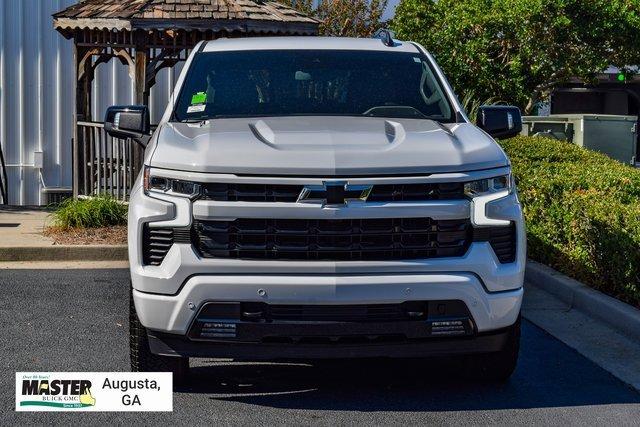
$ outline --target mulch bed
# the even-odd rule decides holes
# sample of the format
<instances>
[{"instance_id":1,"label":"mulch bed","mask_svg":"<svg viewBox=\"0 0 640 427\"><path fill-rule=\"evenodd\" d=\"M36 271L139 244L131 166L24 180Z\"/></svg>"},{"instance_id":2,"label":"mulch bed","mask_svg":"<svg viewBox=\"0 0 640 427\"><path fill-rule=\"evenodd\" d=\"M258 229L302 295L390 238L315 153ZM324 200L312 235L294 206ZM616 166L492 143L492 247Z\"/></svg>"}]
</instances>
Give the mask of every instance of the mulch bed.
<instances>
[{"instance_id":1,"label":"mulch bed","mask_svg":"<svg viewBox=\"0 0 640 427\"><path fill-rule=\"evenodd\" d=\"M43 233L45 236L53 239L55 245L121 245L127 243L127 226L118 226L99 228L64 228L52 226L45 228Z\"/></svg>"}]
</instances>

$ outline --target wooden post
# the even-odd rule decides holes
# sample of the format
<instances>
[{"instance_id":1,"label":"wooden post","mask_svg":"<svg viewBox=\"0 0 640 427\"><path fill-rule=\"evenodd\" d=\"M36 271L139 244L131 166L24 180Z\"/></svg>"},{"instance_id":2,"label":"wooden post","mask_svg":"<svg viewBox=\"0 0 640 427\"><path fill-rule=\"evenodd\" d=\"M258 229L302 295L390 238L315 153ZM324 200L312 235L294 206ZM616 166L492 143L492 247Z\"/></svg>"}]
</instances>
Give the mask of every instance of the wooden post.
<instances>
[{"instance_id":1,"label":"wooden post","mask_svg":"<svg viewBox=\"0 0 640 427\"><path fill-rule=\"evenodd\" d=\"M73 155L73 195L77 198L81 193L81 189L85 188L87 179L93 177L87 177L86 170L85 154L87 141L78 126L78 122L83 121L91 121L92 99L92 85L94 78L94 70L91 56L83 62L82 58L89 52L84 49L79 49L74 42L74 55L76 91L75 110L73 118L74 134L74 140L72 145Z\"/></svg>"},{"instance_id":2,"label":"wooden post","mask_svg":"<svg viewBox=\"0 0 640 427\"><path fill-rule=\"evenodd\" d=\"M78 120L78 116L80 109L81 101L81 97L78 80L79 74L78 68L80 59L77 46L74 39L73 51L74 63L74 82L76 86L75 99L72 121L73 130L72 149L72 175L73 197L77 198L79 194L79 153L78 146L79 142Z\"/></svg>"},{"instance_id":3,"label":"wooden post","mask_svg":"<svg viewBox=\"0 0 640 427\"><path fill-rule=\"evenodd\" d=\"M138 30L135 35L136 42L135 57L135 103L138 105L149 105L149 94L146 82L146 71L148 63L148 58L147 35L144 31ZM144 159L144 151L136 144L133 151L133 164L135 168L134 176L136 176L142 168Z\"/></svg>"},{"instance_id":4,"label":"wooden post","mask_svg":"<svg viewBox=\"0 0 640 427\"><path fill-rule=\"evenodd\" d=\"M136 48L135 59L135 103L138 105L148 105L148 92L146 86L146 72L148 56L147 55L146 48L142 47L141 49Z\"/></svg>"},{"instance_id":5,"label":"wooden post","mask_svg":"<svg viewBox=\"0 0 640 427\"><path fill-rule=\"evenodd\" d=\"M84 188L85 173L84 154L86 142L83 133L79 131L78 122L91 120L91 115L92 83L94 74L91 62L91 57L83 62L82 60L87 52L86 49L78 48L76 43L74 43L75 84L76 88L75 110L73 115L74 139L72 147L73 153L73 194L76 198L81 192L81 188Z\"/></svg>"}]
</instances>

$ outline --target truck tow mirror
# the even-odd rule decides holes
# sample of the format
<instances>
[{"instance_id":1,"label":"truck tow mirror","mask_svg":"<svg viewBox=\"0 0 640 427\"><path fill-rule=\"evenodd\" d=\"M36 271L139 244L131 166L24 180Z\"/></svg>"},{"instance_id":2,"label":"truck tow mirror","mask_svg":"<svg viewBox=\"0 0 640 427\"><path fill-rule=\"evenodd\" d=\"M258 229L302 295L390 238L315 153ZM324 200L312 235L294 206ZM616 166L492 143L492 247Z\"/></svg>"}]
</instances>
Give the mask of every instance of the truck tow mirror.
<instances>
[{"instance_id":1,"label":"truck tow mirror","mask_svg":"<svg viewBox=\"0 0 640 427\"><path fill-rule=\"evenodd\" d=\"M104 125L106 133L114 138L126 139L130 138L145 147L148 141L147 137L151 134L150 115L148 107L143 105L133 105L131 106L112 106L108 108L105 117Z\"/></svg>"},{"instance_id":2,"label":"truck tow mirror","mask_svg":"<svg viewBox=\"0 0 640 427\"><path fill-rule=\"evenodd\" d=\"M521 113L518 107L511 106L493 105L490 106L486 105L480 107L477 116L476 125L482 129L490 135L495 138L505 139L513 137L520 134L522 130L522 118Z\"/></svg>"}]
</instances>

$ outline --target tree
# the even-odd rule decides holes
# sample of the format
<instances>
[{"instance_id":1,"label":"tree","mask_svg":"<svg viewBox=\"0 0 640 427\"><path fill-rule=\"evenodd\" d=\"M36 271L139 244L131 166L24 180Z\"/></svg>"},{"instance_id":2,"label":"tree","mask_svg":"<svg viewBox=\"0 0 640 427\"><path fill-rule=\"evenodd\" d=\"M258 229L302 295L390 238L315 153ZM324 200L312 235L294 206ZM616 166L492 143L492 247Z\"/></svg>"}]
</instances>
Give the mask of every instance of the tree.
<instances>
[{"instance_id":1,"label":"tree","mask_svg":"<svg viewBox=\"0 0 640 427\"><path fill-rule=\"evenodd\" d=\"M279 0L280 3L293 8L297 10L310 16L314 14L315 9L314 4L317 3L313 0Z\"/></svg>"},{"instance_id":2,"label":"tree","mask_svg":"<svg viewBox=\"0 0 640 427\"><path fill-rule=\"evenodd\" d=\"M519 105L527 114L558 85L574 77L589 83L594 81L595 76L611 65L623 68L640 63L640 2L635 0L402 0L396 11L392 26L400 38L421 42L436 58L458 93L470 94L482 100L493 98Z\"/></svg>"},{"instance_id":3,"label":"tree","mask_svg":"<svg viewBox=\"0 0 640 427\"><path fill-rule=\"evenodd\" d=\"M282 0L282 3L295 8L321 21L320 30L320 35L331 36L370 37L378 30L384 26L383 17L389 0L320 0L314 8L314 0Z\"/></svg>"}]
</instances>

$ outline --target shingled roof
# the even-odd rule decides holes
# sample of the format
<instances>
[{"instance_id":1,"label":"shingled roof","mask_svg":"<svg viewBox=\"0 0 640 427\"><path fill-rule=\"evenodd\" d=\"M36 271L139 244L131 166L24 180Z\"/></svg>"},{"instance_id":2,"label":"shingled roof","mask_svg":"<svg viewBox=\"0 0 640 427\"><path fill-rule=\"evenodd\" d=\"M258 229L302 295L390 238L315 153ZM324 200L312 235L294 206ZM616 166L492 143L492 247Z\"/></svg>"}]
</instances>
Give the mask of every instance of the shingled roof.
<instances>
[{"instance_id":1,"label":"shingled roof","mask_svg":"<svg viewBox=\"0 0 640 427\"><path fill-rule=\"evenodd\" d=\"M246 0L132 0L128 1L116 0L85 0L53 15L54 27L59 30L86 29L114 30L186 28L190 29L289 33L306 34L316 34L319 22L298 11L274 1Z\"/></svg>"}]
</instances>

